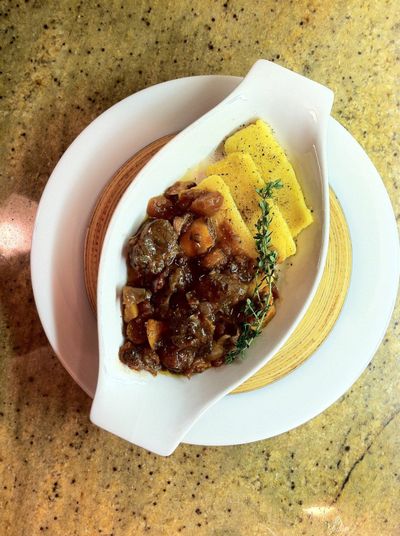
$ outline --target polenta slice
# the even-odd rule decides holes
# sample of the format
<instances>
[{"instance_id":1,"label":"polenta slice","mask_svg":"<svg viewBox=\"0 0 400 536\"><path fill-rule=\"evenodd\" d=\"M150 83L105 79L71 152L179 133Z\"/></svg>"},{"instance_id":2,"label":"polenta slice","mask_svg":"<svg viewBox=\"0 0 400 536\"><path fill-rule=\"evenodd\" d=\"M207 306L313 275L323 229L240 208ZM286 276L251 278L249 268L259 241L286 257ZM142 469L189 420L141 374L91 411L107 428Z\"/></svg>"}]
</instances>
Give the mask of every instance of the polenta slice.
<instances>
[{"instance_id":1,"label":"polenta slice","mask_svg":"<svg viewBox=\"0 0 400 536\"><path fill-rule=\"evenodd\" d=\"M217 175L212 175L200 181L200 184L193 189L213 191L218 191L223 197L223 203L220 209L213 217L217 225L221 223L228 222L232 228L232 231L240 238L240 245L244 253L245 253L252 258L257 258L257 252L253 236L244 221L237 207L229 189L229 188L222 178Z\"/></svg>"},{"instance_id":2,"label":"polenta slice","mask_svg":"<svg viewBox=\"0 0 400 536\"><path fill-rule=\"evenodd\" d=\"M224 159L213 164L208 167L207 172L211 174L216 174L220 176L228 186L237 207L250 231L253 237L256 233L256 224L260 217L261 211L259 204L260 198L256 190L262 188L265 184L251 156L246 153L235 152L230 154ZM295 254L296 247L288 226L279 209L271 199L269 203L271 210L272 219L269 227L271 232L271 246L278 254L278 262L282 262L289 256Z\"/></svg>"},{"instance_id":3,"label":"polenta slice","mask_svg":"<svg viewBox=\"0 0 400 536\"><path fill-rule=\"evenodd\" d=\"M238 152L249 153L253 159L264 181L268 182L279 179L284 187L276 191L275 201L287 223L293 237L297 236L302 230L312 223L313 219L312 215L305 203L302 191L295 175L293 168L283 150L274 137L271 128L263 120L257 120L256 122L236 132L225 141L225 150L227 154Z\"/></svg>"}]
</instances>

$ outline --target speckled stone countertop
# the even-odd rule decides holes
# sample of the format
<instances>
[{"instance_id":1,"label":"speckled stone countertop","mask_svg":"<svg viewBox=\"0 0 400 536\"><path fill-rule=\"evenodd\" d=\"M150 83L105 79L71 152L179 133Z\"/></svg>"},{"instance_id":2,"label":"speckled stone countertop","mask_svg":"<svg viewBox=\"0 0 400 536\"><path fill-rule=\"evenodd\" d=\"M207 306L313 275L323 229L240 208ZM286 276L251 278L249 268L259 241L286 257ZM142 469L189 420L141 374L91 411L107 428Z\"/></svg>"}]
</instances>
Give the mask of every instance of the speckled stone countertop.
<instances>
[{"instance_id":1,"label":"speckled stone countertop","mask_svg":"<svg viewBox=\"0 0 400 536\"><path fill-rule=\"evenodd\" d=\"M0 57L1 165L0 192L0 347L0 519L1 535L171 535L176 534L226 536L269 535L400 535L400 441L399 306L377 355L352 389L327 411L302 427L276 438L242 446L209 448L181 445L169 459L160 458L95 428L88 420L91 401L61 367L43 333L33 302L29 270L30 238L36 207L49 175L62 154L78 133L106 108L133 92L164 80L190 75L218 73L243 75L258 57L271 59L331 87L336 95L333 114L356 138L367 151L382 176L399 219L398 177L400 170L398 153L399 97L397 85L400 78L398 2L381 0L294 1L220 0L73 1L7 0L0 1L1 53Z\"/></svg>"}]
</instances>

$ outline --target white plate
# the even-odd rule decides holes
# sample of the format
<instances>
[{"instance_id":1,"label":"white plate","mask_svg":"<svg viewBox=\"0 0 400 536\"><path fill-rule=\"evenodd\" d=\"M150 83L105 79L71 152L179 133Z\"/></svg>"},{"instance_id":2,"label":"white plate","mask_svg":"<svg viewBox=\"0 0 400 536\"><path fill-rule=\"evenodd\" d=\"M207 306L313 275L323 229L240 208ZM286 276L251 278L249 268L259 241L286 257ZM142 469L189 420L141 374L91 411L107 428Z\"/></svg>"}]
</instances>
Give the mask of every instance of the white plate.
<instances>
[{"instance_id":1,"label":"white plate","mask_svg":"<svg viewBox=\"0 0 400 536\"><path fill-rule=\"evenodd\" d=\"M395 220L388 196L377 172L363 150L345 129L332 119L328 131L328 162L330 182L339 198L349 225L353 247L353 272L347 298L340 316L328 338L307 362L278 382L253 392L226 396L204 414L184 438L186 442L207 445L228 445L249 442L274 436L291 429L313 418L340 397L360 375L373 356L384 335L393 309L399 279L399 245ZM97 379L98 359L96 321L87 300L83 274L83 250L86 231L92 209L101 190L116 170L139 149L163 135L181 130L215 105L236 87L241 78L222 76L203 76L176 80L157 85L130 96L105 112L85 129L64 154L49 180L40 203L35 224L31 254L32 280L36 303L42 323L50 343L64 366L79 385L92 397Z\"/></svg>"},{"instance_id":2,"label":"white plate","mask_svg":"<svg viewBox=\"0 0 400 536\"><path fill-rule=\"evenodd\" d=\"M92 422L107 431L158 454L170 455L198 418L214 404L254 374L282 347L304 315L318 287L324 268L329 239L329 193L326 157L327 131L334 96L331 90L272 62L260 58L251 68L239 86L214 108L179 133L142 168L122 196L110 220L102 248L97 285L97 325L99 336L99 374L90 416ZM299 238L298 249L285 276L279 279L279 293L290 298L283 307L279 307L273 320L246 352L246 360L236 360L234 365L206 371L195 375L189 380L181 377L161 374L154 376L148 373L134 373L121 363L117 356L124 341L120 291L127 281L126 249L128 237L139 228L145 216L148 200L162 192L196 165L209 157L226 137L254 118L262 118L271 126L292 160L308 202L313 209L314 222ZM131 408L141 408L133 412Z\"/></svg>"}]
</instances>

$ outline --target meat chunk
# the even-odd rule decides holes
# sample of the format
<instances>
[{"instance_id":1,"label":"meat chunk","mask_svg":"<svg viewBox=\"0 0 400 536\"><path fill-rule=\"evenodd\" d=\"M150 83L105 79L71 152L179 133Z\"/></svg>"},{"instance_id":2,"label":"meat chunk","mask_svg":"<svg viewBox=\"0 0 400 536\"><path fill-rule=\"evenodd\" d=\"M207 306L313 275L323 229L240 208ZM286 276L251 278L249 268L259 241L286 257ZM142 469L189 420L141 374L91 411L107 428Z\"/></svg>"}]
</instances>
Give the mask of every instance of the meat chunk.
<instances>
[{"instance_id":1,"label":"meat chunk","mask_svg":"<svg viewBox=\"0 0 400 536\"><path fill-rule=\"evenodd\" d=\"M215 191L203 190L194 188L184 191L180 194L178 204L181 210L187 211L188 210L193 213L200 216L212 216L220 209L223 203L224 199L221 193Z\"/></svg>"},{"instance_id":2,"label":"meat chunk","mask_svg":"<svg viewBox=\"0 0 400 536\"><path fill-rule=\"evenodd\" d=\"M225 263L227 258L223 251L219 248L215 248L205 255L202 259L201 264L204 268L208 269L212 269Z\"/></svg>"},{"instance_id":3,"label":"meat chunk","mask_svg":"<svg viewBox=\"0 0 400 536\"><path fill-rule=\"evenodd\" d=\"M230 258L224 270L225 273L236 274L239 279L243 282L248 283L253 279L255 272L255 261L247 256L241 255L237 255Z\"/></svg>"},{"instance_id":4,"label":"meat chunk","mask_svg":"<svg viewBox=\"0 0 400 536\"><path fill-rule=\"evenodd\" d=\"M190 206L190 210L196 214L203 216L211 216L215 214L221 207L224 199L220 192L203 190L199 196L194 199Z\"/></svg>"},{"instance_id":5,"label":"meat chunk","mask_svg":"<svg viewBox=\"0 0 400 536\"><path fill-rule=\"evenodd\" d=\"M212 270L209 274L205 274L201 276L196 286L196 292L200 299L210 302L213 306L215 310L220 309L224 312L228 312L233 306L245 298L248 292L248 284L243 282L234 274L227 274Z\"/></svg>"},{"instance_id":6,"label":"meat chunk","mask_svg":"<svg viewBox=\"0 0 400 536\"><path fill-rule=\"evenodd\" d=\"M139 345L135 345L130 342L126 342L119 350L119 357L121 361L129 367L135 370L145 370L155 375L161 368L160 359L156 352L147 347Z\"/></svg>"},{"instance_id":7,"label":"meat chunk","mask_svg":"<svg viewBox=\"0 0 400 536\"><path fill-rule=\"evenodd\" d=\"M212 366L210 362L203 358L198 358L193 361L193 362L191 366L185 371L186 375L190 377L191 376L196 373L201 373Z\"/></svg>"},{"instance_id":8,"label":"meat chunk","mask_svg":"<svg viewBox=\"0 0 400 536\"><path fill-rule=\"evenodd\" d=\"M187 265L181 265L183 266L178 266L172 270L169 279L169 289L171 294L179 290L183 290L191 283L193 278L192 273Z\"/></svg>"},{"instance_id":9,"label":"meat chunk","mask_svg":"<svg viewBox=\"0 0 400 536\"><path fill-rule=\"evenodd\" d=\"M133 269L146 275L157 275L174 261L178 251L178 236L172 225L167 220L161 219L153 219L145 222L137 234L130 239L128 247L130 263Z\"/></svg>"},{"instance_id":10,"label":"meat chunk","mask_svg":"<svg viewBox=\"0 0 400 536\"><path fill-rule=\"evenodd\" d=\"M186 190L190 189L196 185L196 183L192 181L178 181L175 183L166 190L164 195L168 198L174 200L176 200L180 194Z\"/></svg>"},{"instance_id":11,"label":"meat chunk","mask_svg":"<svg viewBox=\"0 0 400 536\"><path fill-rule=\"evenodd\" d=\"M149 318L153 315L154 311L154 307L150 300L145 300L138 305L139 313L142 319L145 320Z\"/></svg>"},{"instance_id":12,"label":"meat chunk","mask_svg":"<svg viewBox=\"0 0 400 536\"><path fill-rule=\"evenodd\" d=\"M143 318L138 317L131 320L126 326L126 335L128 339L132 342L136 344L141 344L145 343L147 338L146 335L145 324L144 326Z\"/></svg>"},{"instance_id":13,"label":"meat chunk","mask_svg":"<svg viewBox=\"0 0 400 536\"><path fill-rule=\"evenodd\" d=\"M189 210L191 205L195 199L201 196L202 195L202 191L197 189L189 189L187 190L182 192L179 196L177 203L180 209L185 212Z\"/></svg>"},{"instance_id":14,"label":"meat chunk","mask_svg":"<svg viewBox=\"0 0 400 536\"><path fill-rule=\"evenodd\" d=\"M201 354L211 347L215 328L214 322L215 318L211 304L204 302L195 306L191 306L188 313L184 308L176 312L171 324L171 339L175 346L179 348L185 348L190 347L196 349Z\"/></svg>"},{"instance_id":15,"label":"meat chunk","mask_svg":"<svg viewBox=\"0 0 400 536\"><path fill-rule=\"evenodd\" d=\"M151 198L148 203L147 210L148 215L153 218L170 219L175 215L174 204L165 196L161 195Z\"/></svg>"},{"instance_id":16,"label":"meat chunk","mask_svg":"<svg viewBox=\"0 0 400 536\"><path fill-rule=\"evenodd\" d=\"M178 373L186 373L187 370L189 370L194 360L195 353L193 349L187 348L180 349L173 345L170 345L160 350L160 356L162 364L165 368L173 372Z\"/></svg>"}]
</instances>

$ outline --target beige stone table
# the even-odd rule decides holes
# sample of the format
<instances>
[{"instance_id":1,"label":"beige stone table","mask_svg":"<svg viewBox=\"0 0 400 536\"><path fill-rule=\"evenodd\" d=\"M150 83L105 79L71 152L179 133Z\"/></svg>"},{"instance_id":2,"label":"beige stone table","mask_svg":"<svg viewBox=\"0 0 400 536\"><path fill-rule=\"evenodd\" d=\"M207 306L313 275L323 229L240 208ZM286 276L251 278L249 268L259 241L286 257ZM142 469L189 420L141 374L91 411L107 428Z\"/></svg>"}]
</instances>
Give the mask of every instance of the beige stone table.
<instances>
[{"instance_id":1,"label":"beige stone table","mask_svg":"<svg viewBox=\"0 0 400 536\"><path fill-rule=\"evenodd\" d=\"M191 0L114 0L0 0L0 119L1 123L0 190L0 535L199 535L222 536L351 535L400 535L400 436L399 307L373 361L348 393L323 414L297 429L276 438L242 446L209 448L181 445L169 459L160 458L93 427L88 418L91 401L65 372L45 339L33 302L29 269L30 234L37 204L53 167L77 134L106 108L133 92L161 81L189 75L220 73L243 75L257 58L264 57L304 74L334 89L336 96L333 114L355 137L368 152L384 181L399 219L399 79L399 3L395 0Z\"/></svg>"}]
</instances>

